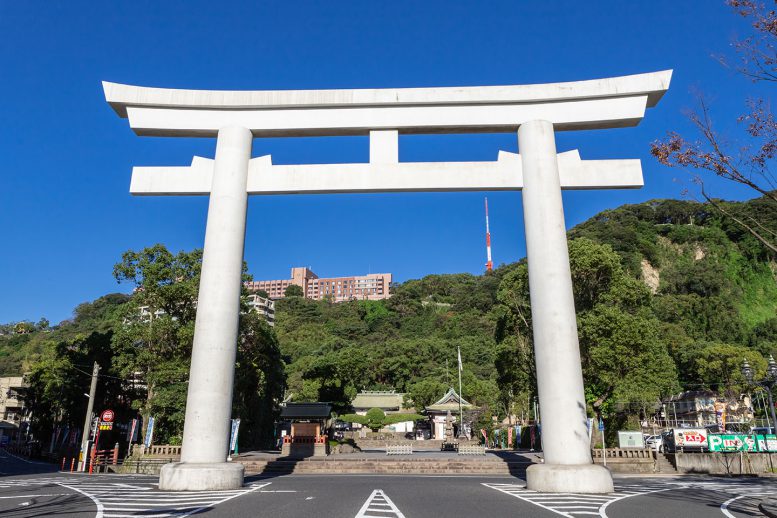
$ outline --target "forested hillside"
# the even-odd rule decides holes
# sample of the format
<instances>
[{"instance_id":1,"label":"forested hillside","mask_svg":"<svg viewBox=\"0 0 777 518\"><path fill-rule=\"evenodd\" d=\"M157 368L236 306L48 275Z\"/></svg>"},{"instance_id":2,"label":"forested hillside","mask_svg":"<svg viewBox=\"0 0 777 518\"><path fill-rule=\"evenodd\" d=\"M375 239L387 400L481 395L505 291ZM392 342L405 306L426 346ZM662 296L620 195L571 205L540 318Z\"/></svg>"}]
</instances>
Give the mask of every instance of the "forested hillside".
<instances>
[{"instance_id":1,"label":"forested hillside","mask_svg":"<svg viewBox=\"0 0 777 518\"><path fill-rule=\"evenodd\" d=\"M745 357L762 373L766 357L777 349L777 264L760 243L708 204L674 200L658 200L607 211L570 230L570 250L587 390L592 409L605 412L637 412L662 396L684 389L709 388L734 391L742 381L738 368ZM501 266L487 275L432 275L397 286L390 301L331 304L294 297L279 301L276 329L287 366L288 388L295 400L323 400L340 402L342 408L359 389L391 389L406 391L419 408L439 397L457 377L456 348L460 345L464 362L463 391L466 398L498 414L527 412L534 392L528 290L524 263ZM757 218L766 228L777 229L777 215L761 199L742 204L728 204L728 209Z\"/></svg>"},{"instance_id":2,"label":"forested hillside","mask_svg":"<svg viewBox=\"0 0 777 518\"><path fill-rule=\"evenodd\" d=\"M668 395L684 389L708 388L736 392L742 388L741 363L745 357L761 376L769 354L777 353L777 261L752 235L710 205L678 200L659 200L607 210L570 230L570 254L587 396L591 412L613 418L635 416ZM526 264L522 262L502 266L486 274L431 275L396 286L390 299L383 301L357 301L335 304L294 296L278 301L275 331L248 320L242 327L236 412L249 415L254 401L264 405L284 392L282 369L286 373L285 394L297 401L330 400L341 413L358 390L393 389L408 393L408 402L421 409L457 383L457 346L463 359L463 396L490 414L528 415L534 394L531 321ZM115 267L116 278L144 288L132 297L115 293L77 307L73 319L49 329L46 322L13 324L0 327L0 375L30 372L39 405L73 397L60 405L62 413L39 418L48 426L73 412L79 421L80 395L92 360L100 358L108 381L144 377L126 401L128 411L154 412L167 427L161 431L172 441L179 436L193 318L189 300L196 296L201 254L194 252L173 255L160 245L139 252L128 252ZM725 203L726 210L777 233L777 214L762 198L743 203ZM177 318L155 320L153 326L138 318L140 305L162 308ZM140 393L147 382L155 394Z\"/></svg>"}]
</instances>

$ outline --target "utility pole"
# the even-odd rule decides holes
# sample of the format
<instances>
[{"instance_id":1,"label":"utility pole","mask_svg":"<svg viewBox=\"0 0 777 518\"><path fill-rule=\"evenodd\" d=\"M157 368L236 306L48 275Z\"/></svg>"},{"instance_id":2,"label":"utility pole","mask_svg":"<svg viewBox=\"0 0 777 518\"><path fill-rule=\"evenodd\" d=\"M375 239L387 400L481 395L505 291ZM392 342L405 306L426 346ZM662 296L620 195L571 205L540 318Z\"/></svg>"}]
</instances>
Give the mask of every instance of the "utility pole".
<instances>
[{"instance_id":1,"label":"utility pole","mask_svg":"<svg viewBox=\"0 0 777 518\"><path fill-rule=\"evenodd\" d=\"M458 371L459 393L459 414L460 412L459 421L459 436L460 438L464 436L463 429L463 422L462 391L462 373L463 367L461 357L460 348L459 346L457 350L458 356Z\"/></svg>"},{"instance_id":2,"label":"utility pole","mask_svg":"<svg viewBox=\"0 0 777 518\"><path fill-rule=\"evenodd\" d=\"M93 407L96 392L98 375L100 368L97 362L95 360L93 367L88 403L82 436L81 445L81 455L79 460L78 469L80 472L84 468L88 455L88 445Z\"/></svg>"}]
</instances>

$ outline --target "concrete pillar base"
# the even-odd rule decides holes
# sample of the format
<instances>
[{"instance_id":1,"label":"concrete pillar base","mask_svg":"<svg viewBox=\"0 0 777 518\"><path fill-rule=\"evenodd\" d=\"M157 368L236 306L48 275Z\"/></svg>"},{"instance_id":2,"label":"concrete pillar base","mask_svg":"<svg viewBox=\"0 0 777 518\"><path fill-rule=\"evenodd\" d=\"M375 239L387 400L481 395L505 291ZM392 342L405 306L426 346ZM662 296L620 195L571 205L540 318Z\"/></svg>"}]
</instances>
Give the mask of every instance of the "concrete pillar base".
<instances>
[{"instance_id":1,"label":"concrete pillar base","mask_svg":"<svg viewBox=\"0 0 777 518\"><path fill-rule=\"evenodd\" d=\"M244 472L244 466L240 463L179 463L166 464L162 467L160 473L159 490L176 491L230 490L238 489L243 486Z\"/></svg>"},{"instance_id":2,"label":"concrete pillar base","mask_svg":"<svg viewBox=\"0 0 777 518\"><path fill-rule=\"evenodd\" d=\"M527 469L527 489L540 492L563 493L586 493L597 494L614 492L613 480L610 471L602 466L592 464L572 465L534 464Z\"/></svg>"}]
</instances>

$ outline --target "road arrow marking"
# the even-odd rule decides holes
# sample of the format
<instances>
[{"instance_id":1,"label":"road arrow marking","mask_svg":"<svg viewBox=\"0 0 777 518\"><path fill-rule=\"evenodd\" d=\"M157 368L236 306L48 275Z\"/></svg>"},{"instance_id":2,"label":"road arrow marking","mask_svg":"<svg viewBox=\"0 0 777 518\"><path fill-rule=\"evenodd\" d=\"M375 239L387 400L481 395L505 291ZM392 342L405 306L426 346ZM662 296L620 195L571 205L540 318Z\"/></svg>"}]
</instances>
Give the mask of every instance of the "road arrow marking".
<instances>
[{"instance_id":1,"label":"road arrow marking","mask_svg":"<svg viewBox=\"0 0 777 518\"><path fill-rule=\"evenodd\" d=\"M403 514L385 493L383 490L375 489L359 511L355 518L387 518L391 516L398 518L406 518ZM381 513L379 514L368 514L370 513Z\"/></svg>"}]
</instances>

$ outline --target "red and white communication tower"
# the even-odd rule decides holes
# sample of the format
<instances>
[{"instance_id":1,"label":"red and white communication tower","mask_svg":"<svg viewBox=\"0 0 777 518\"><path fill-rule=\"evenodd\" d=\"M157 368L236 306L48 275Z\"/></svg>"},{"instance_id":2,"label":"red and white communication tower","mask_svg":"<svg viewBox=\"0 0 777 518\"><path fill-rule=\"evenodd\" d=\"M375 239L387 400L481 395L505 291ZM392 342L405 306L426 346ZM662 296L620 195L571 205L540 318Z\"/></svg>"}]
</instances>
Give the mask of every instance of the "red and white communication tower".
<instances>
[{"instance_id":1,"label":"red and white communication tower","mask_svg":"<svg viewBox=\"0 0 777 518\"><path fill-rule=\"evenodd\" d=\"M492 257L491 250L491 242L489 225L488 208L488 202L486 196L485 201L486 230L486 238L487 260L486 267L487 271L492 271L493 267Z\"/></svg>"}]
</instances>

